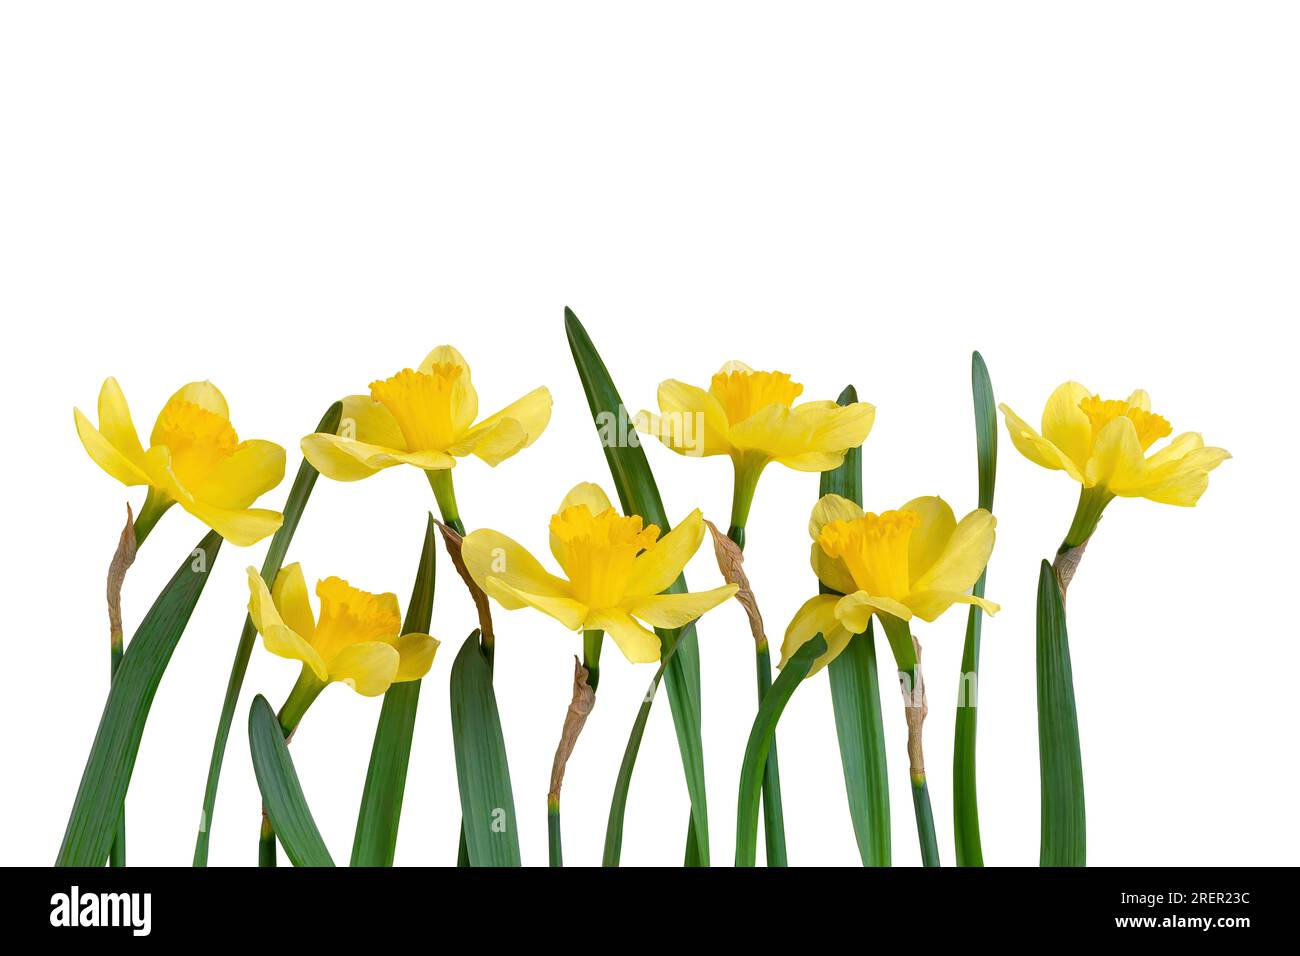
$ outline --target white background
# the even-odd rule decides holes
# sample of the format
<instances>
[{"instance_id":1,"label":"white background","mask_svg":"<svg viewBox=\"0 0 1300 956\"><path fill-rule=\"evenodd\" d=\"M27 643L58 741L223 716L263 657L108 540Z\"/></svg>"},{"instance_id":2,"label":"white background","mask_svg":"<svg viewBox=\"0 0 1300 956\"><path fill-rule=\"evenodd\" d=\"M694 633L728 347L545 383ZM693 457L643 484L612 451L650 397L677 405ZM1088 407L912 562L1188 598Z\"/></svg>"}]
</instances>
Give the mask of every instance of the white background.
<instances>
[{"instance_id":1,"label":"white background","mask_svg":"<svg viewBox=\"0 0 1300 956\"><path fill-rule=\"evenodd\" d=\"M1148 388L1156 411L1234 452L1195 510L1118 499L1107 514L1070 593L1071 633L1087 789L1090 864L1284 863L1295 860L1296 727L1294 325L1297 315L1297 14L1291 4L1121 3L1077 4L473 4L6 4L0 26L0 305L6 330L4 515L3 863L53 861L109 679L103 579L131 492L98 471L75 438L71 407L92 412L103 377L119 377L141 432L180 383L209 377L225 391L241 436L279 440L297 469L297 442L330 402L453 342L469 358L486 412L543 383L555 394L553 423L537 445L494 470L473 459L455 470L467 525L497 527L544 555L548 514L575 481L610 482L561 329L564 304L579 312L632 407L650 406L661 378L702 383L727 358L792 372L811 398L833 397L850 380L879 412L865 451L868 508L939 492L962 514L976 503L969 352L985 354L998 397L1035 422L1052 387L1071 377L1110 397ZM1070 523L1077 486L1017 456L999 427L998 536L987 590L1006 610L985 625L979 733L980 809L988 864L1036 864L1039 825L1033 641L1036 574ZM131 863L189 864L213 732L247 597L244 570L265 552L226 547L155 700L128 799ZM403 467L353 485L320 480L290 553L313 579L331 574L408 599L430 493L422 475ZM498 612L497 683L526 863L546 862L545 791L579 640L540 614ZM432 631L445 642L423 691L398 853L401 864L453 863L458 816L446 688L451 658L474 622L464 589L441 559ZM797 693L778 732L791 863L856 864L825 676ZM754 707L751 638L734 603L702 621L704 726L714 859L731 860L738 771ZM333 686L310 712L292 746L313 810L336 859L347 859L379 702ZM570 864L598 863L614 776L650 667L630 664L607 645L598 703L564 782L565 853ZM804 532L817 477L771 467L757 491L746 563L774 638L813 588ZM656 703L632 787L622 859L629 864L678 864L689 810L666 699ZM213 826L212 863L253 864L259 803L243 728L257 691L279 706L298 669L256 648L237 715ZM942 858L952 863L950 746L964 612L920 628L931 689L926 753ZM697 506L725 526L732 480L726 459L690 460L648 449L671 516ZM203 529L177 508L150 538L125 586L128 632ZM900 704L885 686L895 862L917 863ZM688 568L696 588L719 582L707 547Z\"/></svg>"}]
</instances>

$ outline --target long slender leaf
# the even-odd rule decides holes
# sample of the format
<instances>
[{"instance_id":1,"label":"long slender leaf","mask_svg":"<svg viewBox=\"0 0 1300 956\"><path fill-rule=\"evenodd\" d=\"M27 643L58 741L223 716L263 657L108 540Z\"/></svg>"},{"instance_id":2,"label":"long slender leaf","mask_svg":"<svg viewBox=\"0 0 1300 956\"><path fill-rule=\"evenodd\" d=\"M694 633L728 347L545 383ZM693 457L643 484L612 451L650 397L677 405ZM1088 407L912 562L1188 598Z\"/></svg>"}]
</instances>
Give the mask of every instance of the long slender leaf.
<instances>
[{"instance_id":1,"label":"long slender leaf","mask_svg":"<svg viewBox=\"0 0 1300 956\"><path fill-rule=\"evenodd\" d=\"M269 703L259 693L250 707L248 732L253 764L264 807L273 827L274 833L294 866L330 867L334 864L307 804L279 721Z\"/></svg>"},{"instance_id":2,"label":"long slender leaf","mask_svg":"<svg viewBox=\"0 0 1300 956\"><path fill-rule=\"evenodd\" d=\"M972 604L968 612L957 706L953 762L954 826L956 857L958 866L983 866L977 802L976 766L977 699L980 643L983 611ZM979 352L972 353L972 380L978 468L979 507L992 511L996 474L997 440L996 408L988 370ZM972 592L977 596L985 595L986 572L981 574Z\"/></svg>"},{"instance_id":3,"label":"long slender leaf","mask_svg":"<svg viewBox=\"0 0 1300 956\"><path fill-rule=\"evenodd\" d=\"M450 683L451 719L462 814L462 833L470 866L520 866L520 856L516 818L506 751L493 689L491 670L480 646L479 631L475 630L465 642L452 665Z\"/></svg>"},{"instance_id":4,"label":"long slender leaf","mask_svg":"<svg viewBox=\"0 0 1300 956\"><path fill-rule=\"evenodd\" d=\"M742 766L738 799L735 866L755 866L759 808L761 804L761 791L764 769L777 724L791 696L810 670L815 659L826 652L826 641L818 634L799 648L782 669L780 674L760 704L750 733Z\"/></svg>"},{"instance_id":5,"label":"long slender leaf","mask_svg":"<svg viewBox=\"0 0 1300 956\"><path fill-rule=\"evenodd\" d=\"M206 583L223 539L210 531L184 561L145 616L128 645L111 686L94 743L91 748L55 865L93 867L102 866L107 858L122 809L152 701L172 655Z\"/></svg>"},{"instance_id":6,"label":"long slender leaf","mask_svg":"<svg viewBox=\"0 0 1300 956\"><path fill-rule=\"evenodd\" d=\"M391 866L393 862L421 685L420 679L393 684L386 693L376 731L354 839L351 866ZM434 594L436 562L435 522L429 514L417 574L403 627L402 633L427 633L430 625Z\"/></svg>"},{"instance_id":7,"label":"long slender leaf","mask_svg":"<svg viewBox=\"0 0 1300 956\"><path fill-rule=\"evenodd\" d=\"M210 834L217 792L229 733L256 636L256 630L250 617L246 616L232 665L211 756L192 866L202 867L207 865ZM283 511L283 522L272 538L260 573L269 588L279 573L319 473L304 457L297 472ZM338 430L342 412L342 403L334 402L319 421L315 432L332 434Z\"/></svg>"},{"instance_id":8,"label":"long slender leaf","mask_svg":"<svg viewBox=\"0 0 1300 956\"><path fill-rule=\"evenodd\" d=\"M1041 795L1041 825L1040 866L1084 866L1086 854L1086 831L1083 775L1064 605L1055 573L1050 563L1044 560L1041 565L1038 589L1037 629L1037 686Z\"/></svg>"},{"instance_id":9,"label":"long slender leaf","mask_svg":"<svg viewBox=\"0 0 1300 956\"><path fill-rule=\"evenodd\" d=\"M606 367L576 315L566 307L565 314L566 332L572 353L624 513L640 515L644 521L665 531L670 527L655 481L625 407ZM664 675L691 804L691 824L688 828L686 860L688 865L709 865L709 842L701 720L701 694L699 655L694 622L679 630L656 629L664 656L675 649ZM683 574L667 589L667 593L684 593L688 588ZM612 806L610 819L622 821L623 807ZM635 759L636 748L629 743L629 751ZM606 838L607 864L610 841Z\"/></svg>"},{"instance_id":10,"label":"long slender leaf","mask_svg":"<svg viewBox=\"0 0 1300 956\"><path fill-rule=\"evenodd\" d=\"M837 734L850 813L863 866L889 866L891 862L891 838L887 767L876 655L873 629L869 623L867 631L852 638L844 651L831 662L828 669ZM837 494L862 506L862 450L858 447L848 451L840 467L821 474L820 495ZM858 401L855 387L849 384L836 399L841 406ZM822 584L818 586L822 593L836 593Z\"/></svg>"}]
</instances>

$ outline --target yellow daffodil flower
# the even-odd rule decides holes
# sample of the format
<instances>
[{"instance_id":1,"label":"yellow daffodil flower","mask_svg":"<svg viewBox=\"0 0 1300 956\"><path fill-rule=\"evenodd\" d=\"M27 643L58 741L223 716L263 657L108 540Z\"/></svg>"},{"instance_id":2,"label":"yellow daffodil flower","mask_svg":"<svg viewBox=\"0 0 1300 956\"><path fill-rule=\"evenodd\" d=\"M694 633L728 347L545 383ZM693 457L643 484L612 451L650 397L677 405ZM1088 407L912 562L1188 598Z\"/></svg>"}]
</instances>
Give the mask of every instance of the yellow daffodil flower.
<instances>
[{"instance_id":1,"label":"yellow daffodil flower","mask_svg":"<svg viewBox=\"0 0 1300 956\"><path fill-rule=\"evenodd\" d=\"M841 653L853 635L864 632L872 613L907 622L914 616L931 622L955 603L976 604L991 614L999 611L999 605L968 593L986 566L994 544L996 520L986 509L976 509L958 522L948 504L934 496L914 498L899 509L878 514L866 513L856 504L838 495L825 495L815 506L808 526L813 542L810 562L820 582L838 593L817 595L801 607L786 630L782 650L782 664L818 632L825 638L829 650L814 663L813 674Z\"/></svg>"},{"instance_id":2,"label":"yellow daffodil flower","mask_svg":"<svg viewBox=\"0 0 1300 956\"><path fill-rule=\"evenodd\" d=\"M1222 448L1205 447L1201 435L1190 431L1177 435L1164 447L1148 456L1151 446L1173 433L1169 421L1151 411L1149 394L1137 389L1125 400L1103 400L1078 382L1066 382L1054 391L1043 412L1041 434L1033 430L1005 404L1000 405L1013 444L1028 459L1048 469L1062 470L1086 489L1097 489L1102 496L1141 497L1159 502L1192 507L1208 487L1208 473L1231 456Z\"/></svg>"},{"instance_id":3,"label":"yellow daffodil flower","mask_svg":"<svg viewBox=\"0 0 1300 956\"><path fill-rule=\"evenodd\" d=\"M77 432L89 456L108 474L128 486L146 485L150 488L136 528L140 539L174 502L235 545L248 546L279 529L283 515L274 511L248 507L261 495L276 486L284 476L285 449L269 441L253 440L240 441L230 422L227 404L221 392L208 381L191 383L178 390L163 407L155 423L147 451L140 442L124 396L116 380L110 377L104 381L98 400L99 428L95 428L80 410L73 409Z\"/></svg>"},{"instance_id":4,"label":"yellow daffodil flower","mask_svg":"<svg viewBox=\"0 0 1300 956\"><path fill-rule=\"evenodd\" d=\"M637 429L655 436L670 449L685 456L730 455L735 475L731 537L743 547L743 532L759 477L766 465L774 461L798 471L823 472L840 466L848 450L864 443L874 423L875 406L857 401L843 406L833 401L815 401L793 404L804 388L783 372L756 371L739 361L730 361L714 375L708 391L673 379L662 382L658 389L659 416L643 410L636 418Z\"/></svg>"},{"instance_id":5,"label":"yellow daffodil flower","mask_svg":"<svg viewBox=\"0 0 1300 956\"><path fill-rule=\"evenodd\" d=\"M550 522L550 550L568 578L552 575L521 545L494 530L476 530L464 538L462 554L467 568L477 584L507 610L532 607L551 616L572 630L601 630L611 635L626 657L634 663L659 660L660 639L640 622L662 628L680 628L737 593L735 584L697 593L661 594L675 581L704 538L704 524L698 509L663 537L654 525L644 527L640 516L621 516L598 485L583 483L571 490Z\"/></svg>"},{"instance_id":6,"label":"yellow daffodil flower","mask_svg":"<svg viewBox=\"0 0 1300 956\"><path fill-rule=\"evenodd\" d=\"M315 589L320 602L320 619L313 614L302 569L297 562L282 568L270 590L254 567L248 567L249 614L268 651L278 656L303 662L300 684L308 688L308 696L296 688L291 698L307 697L302 709L331 681L344 683L361 695L371 697L384 694L392 684L422 678L430 669L440 641L424 633L400 634L402 623L397 597L393 593L373 594L356 588L334 576L319 581Z\"/></svg>"},{"instance_id":7,"label":"yellow daffodil flower","mask_svg":"<svg viewBox=\"0 0 1300 956\"><path fill-rule=\"evenodd\" d=\"M478 413L478 399L466 361L457 350L445 344L431 351L417 370L405 369L388 379L371 382L369 395L345 397L339 435L311 434L300 443L306 457L324 476L343 481L360 480L396 464L410 464L432 474L454 468L456 458L474 454L493 467L533 443L548 425L553 401L547 387L537 388L509 406L475 424Z\"/></svg>"}]
</instances>

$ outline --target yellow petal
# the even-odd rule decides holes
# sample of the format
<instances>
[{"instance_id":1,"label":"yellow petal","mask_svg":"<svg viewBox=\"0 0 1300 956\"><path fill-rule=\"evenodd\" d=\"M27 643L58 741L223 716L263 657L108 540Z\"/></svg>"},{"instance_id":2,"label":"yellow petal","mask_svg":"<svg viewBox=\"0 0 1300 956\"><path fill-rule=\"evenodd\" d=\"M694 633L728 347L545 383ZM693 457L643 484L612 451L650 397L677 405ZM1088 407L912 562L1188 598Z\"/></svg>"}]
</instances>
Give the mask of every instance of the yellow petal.
<instances>
[{"instance_id":1,"label":"yellow petal","mask_svg":"<svg viewBox=\"0 0 1300 956\"><path fill-rule=\"evenodd\" d=\"M734 596L738 589L737 585L730 584L703 592L663 594L640 598L624 606L635 617L653 626L670 629L682 627Z\"/></svg>"},{"instance_id":2,"label":"yellow petal","mask_svg":"<svg viewBox=\"0 0 1300 956\"><path fill-rule=\"evenodd\" d=\"M796 406L790 410L791 421L800 434L798 451L774 456L779 463L796 470L814 472L830 470L840 465L847 450L861 445L869 434L874 422L875 408L871 404L859 402L844 406L832 401L816 401Z\"/></svg>"},{"instance_id":3,"label":"yellow petal","mask_svg":"<svg viewBox=\"0 0 1300 956\"><path fill-rule=\"evenodd\" d=\"M607 495L599 485L591 482L583 482L576 485L567 493L556 512L560 513L568 508L580 505L586 505L590 513L595 516L613 507Z\"/></svg>"},{"instance_id":4,"label":"yellow petal","mask_svg":"<svg viewBox=\"0 0 1300 956\"><path fill-rule=\"evenodd\" d=\"M1085 472L1088 486L1103 485L1109 489L1120 488L1128 490L1140 485L1147 467L1134 423L1130 418L1122 416L1113 419L1104 425L1100 430Z\"/></svg>"},{"instance_id":5,"label":"yellow petal","mask_svg":"<svg viewBox=\"0 0 1300 956\"><path fill-rule=\"evenodd\" d=\"M342 399L342 413L336 434L366 444L398 450L407 450L406 441L395 418L385 405L372 399L369 395L352 395Z\"/></svg>"},{"instance_id":6,"label":"yellow petal","mask_svg":"<svg viewBox=\"0 0 1300 956\"><path fill-rule=\"evenodd\" d=\"M1049 397L1042 418L1042 437L1068 457L1081 473L1087 464L1092 443L1092 427L1090 418L1082 409L1080 403L1091 394L1085 386L1073 381L1062 384Z\"/></svg>"},{"instance_id":7,"label":"yellow petal","mask_svg":"<svg viewBox=\"0 0 1300 956\"><path fill-rule=\"evenodd\" d=\"M808 527L810 537L816 542L819 538L823 527L834 521L850 522L862 517L864 513L863 509L851 500L835 494L829 494L821 497L813 508Z\"/></svg>"},{"instance_id":8,"label":"yellow petal","mask_svg":"<svg viewBox=\"0 0 1300 956\"><path fill-rule=\"evenodd\" d=\"M497 598L508 609L517 609L526 603L513 602L508 591L499 596L488 589L487 582L492 578L507 586L529 594L569 599L572 593L568 582L546 571L538 561L522 546L504 534L488 529L479 529L466 536L462 544L462 558L472 578L485 591Z\"/></svg>"},{"instance_id":9,"label":"yellow petal","mask_svg":"<svg viewBox=\"0 0 1300 956\"><path fill-rule=\"evenodd\" d=\"M835 607L840 598L833 595L819 595L807 601L796 613L786 630L781 649L781 659L778 667L783 667L800 647L820 632L827 644L827 651L817 658L809 672L808 677L820 670L841 653L852 636L836 618Z\"/></svg>"},{"instance_id":10,"label":"yellow petal","mask_svg":"<svg viewBox=\"0 0 1300 956\"><path fill-rule=\"evenodd\" d=\"M394 683L421 679L430 670L440 643L437 639L423 633L408 633L398 637L393 645L398 652L400 660L396 674L393 679Z\"/></svg>"},{"instance_id":11,"label":"yellow petal","mask_svg":"<svg viewBox=\"0 0 1300 956\"><path fill-rule=\"evenodd\" d=\"M250 596L248 611L256 629L262 636L265 647L271 653L284 658L298 660L309 666L320 680L328 681L328 672L323 660L305 639L285 623L275 606L271 593L255 568L249 567L247 571Z\"/></svg>"},{"instance_id":12,"label":"yellow petal","mask_svg":"<svg viewBox=\"0 0 1300 956\"><path fill-rule=\"evenodd\" d=\"M346 684L363 696L371 697L383 695L394 681L400 662L399 652L393 645L377 641L367 641L344 646L328 663L329 679Z\"/></svg>"},{"instance_id":13,"label":"yellow petal","mask_svg":"<svg viewBox=\"0 0 1300 956\"><path fill-rule=\"evenodd\" d=\"M514 587L495 577L488 577L482 589L504 607L511 610L528 606L540 611L557 620L570 630L576 630L584 626L584 621L588 614L587 606L570 597L532 593Z\"/></svg>"},{"instance_id":14,"label":"yellow petal","mask_svg":"<svg viewBox=\"0 0 1300 956\"><path fill-rule=\"evenodd\" d=\"M1000 404L999 408L1003 413L1007 429L1013 444L1020 453L1033 462L1043 467L1054 470L1065 470L1075 481L1084 481L1081 468L1072 460L1070 456L1034 431L1005 404Z\"/></svg>"},{"instance_id":15,"label":"yellow petal","mask_svg":"<svg viewBox=\"0 0 1300 956\"><path fill-rule=\"evenodd\" d=\"M531 445L542 433L549 422L552 408L552 398L548 388L540 387L476 425L466 435L464 440L474 442L473 453L489 464L495 466L518 451ZM508 420L516 424L502 427L502 423Z\"/></svg>"},{"instance_id":16,"label":"yellow petal","mask_svg":"<svg viewBox=\"0 0 1300 956\"><path fill-rule=\"evenodd\" d=\"M726 413L717 398L706 390L670 378L660 383L657 394L660 416L654 416L644 411L637 418L637 429L654 434L663 444L680 454L694 456L729 454L732 449Z\"/></svg>"},{"instance_id":17,"label":"yellow petal","mask_svg":"<svg viewBox=\"0 0 1300 956\"><path fill-rule=\"evenodd\" d=\"M310 604L309 593L300 563L295 562L282 568L276 578L271 592L276 610L284 622L300 636L310 642L315 632L315 618Z\"/></svg>"},{"instance_id":18,"label":"yellow petal","mask_svg":"<svg viewBox=\"0 0 1300 956\"><path fill-rule=\"evenodd\" d=\"M660 659L660 641L656 634L636 622L627 612L620 609L591 610L583 625L585 629L602 630L612 638L627 659L633 663L650 663Z\"/></svg>"},{"instance_id":19,"label":"yellow petal","mask_svg":"<svg viewBox=\"0 0 1300 956\"><path fill-rule=\"evenodd\" d=\"M903 620L910 620L912 613L908 607L900 602L889 598L873 597L862 591L857 591L838 599L835 605L835 617L851 633L864 633L874 610L891 614Z\"/></svg>"},{"instance_id":20,"label":"yellow petal","mask_svg":"<svg viewBox=\"0 0 1300 956\"><path fill-rule=\"evenodd\" d=\"M74 409L74 419L78 435L85 449L94 462L112 477L126 485L131 486L149 483L149 478L139 465L132 462L120 451L116 448L94 427L80 410Z\"/></svg>"},{"instance_id":21,"label":"yellow petal","mask_svg":"<svg viewBox=\"0 0 1300 956\"><path fill-rule=\"evenodd\" d=\"M964 517L956 526L937 559L927 571L912 582L911 590L915 592L929 590L964 592L972 587L986 567L995 542L996 518L986 510L976 509Z\"/></svg>"},{"instance_id":22,"label":"yellow petal","mask_svg":"<svg viewBox=\"0 0 1300 956\"><path fill-rule=\"evenodd\" d=\"M1147 459L1140 479L1136 482L1111 489L1114 493L1128 497L1141 496L1157 502L1183 506L1194 506L1208 486L1208 473L1232 456L1224 449L1204 447L1202 437L1196 433L1184 433L1173 439L1169 446Z\"/></svg>"},{"instance_id":23,"label":"yellow petal","mask_svg":"<svg viewBox=\"0 0 1300 956\"><path fill-rule=\"evenodd\" d=\"M901 510L915 512L921 519L921 523L912 532L909 541L909 580L915 581L921 578L939 559L952 536L957 524L954 514L950 506L936 495L915 498L903 505Z\"/></svg>"},{"instance_id":24,"label":"yellow petal","mask_svg":"<svg viewBox=\"0 0 1300 956\"><path fill-rule=\"evenodd\" d=\"M468 432L465 437L448 448L447 453L455 457L465 457L473 453L493 467L512 456L527 445L527 433L519 422L512 419L503 419L486 428L475 428Z\"/></svg>"},{"instance_id":25,"label":"yellow petal","mask_svg":"<svg viewBox=\"0 0 1300 956\"><path fill-rule=\"evenodd\" d=\"M129 407L118 383L114 378L110 377L103 382L98 401L99 431L107 441L131 462L138 464L144 453L129 411Z\"/></svg>"},{"instance_id":26,"label":"yellow petal","mask_svg":"<svg viewBox=\"0 0 1300 956\"><path fill-rule=\"evenodd\" d=\"M277 486L283 478L285 469L285 450L275 443L261 440L250 440L241 443L231 455L219 461L197 485L190 490L196 499L223 509L245 509L263 494Z\"/></svg>"},{"instance_id":27,"label":"yellow petal","mask_svg":"<svg viewBox=\"0 0 1300 956\"><path fill-rule=\"evenodd\" d=\"M1149 413L1151 409L1151 403L1149 394L1144 390L1139 389L1133 391L1127 400L1128 407L1137 408Z\"/></svg>"},{"instance_id":28,"label":"yellow petal","mask_svg":"<svg viewBox=\"0 0 1300 956\"><path fill-rule=\"evenodd\" d=\"M196 500L186 500L181 498L178 504L232 544L239 547L249 547L278 530L284 520L281 513L265 509L250 509L234 510L218 508Z\"/></svg>"},{"instance_id":29,"label":"yellow petal","mask_svg":"<svg viewBox=\"0 0 1300 956\"><path fill-rule=\"evenodd\" d=\"M813 571L821 583L841 594L851 593L857 590L857 585L843 560L829 557L825 552L819 542L814 541L811 546L811 563Z\"/></svg>"},{"instance_id":30,"label":"yellow petal","mask_svg":"<svg viewBox=\"0 0 1300 956\"><path fill-rule=\"evenodd\" d=\"M301 444L302 453L320 473L334 480L353 481L368 477L380 470L400 464L411 464L428 471L449 469L455 465L454 459L449 455L436 451L407 452L400 449L376 446L331 435L317 433L303 437Z\"/></svg>"},{"instance_id":31,"label":"yellow petal","mask_svg":"<svg viewBox=\"0 0 1300 956\"><path fill-rule=\"evenodd\" d=\"M703 539L704 527L701 513L697 508L675 528L634 559L624 594L631 598L658 594L673 584L681 574L686 564L698 549Z\"/></svg>"},{"instance_id":32,"label":"yellow petal","mask_svg":"<svg viewBox=\"0 0 1300 956\"><path fill-rule=\"evenodd\" d=\"M970 604L977 605L990 614L996 614L1000 609L1000 605L977 596L962 592L936 590L914 591L906 597L905 602L915 615L928 622L932 622L954 603Z\"/></svg>"}]
</instances>

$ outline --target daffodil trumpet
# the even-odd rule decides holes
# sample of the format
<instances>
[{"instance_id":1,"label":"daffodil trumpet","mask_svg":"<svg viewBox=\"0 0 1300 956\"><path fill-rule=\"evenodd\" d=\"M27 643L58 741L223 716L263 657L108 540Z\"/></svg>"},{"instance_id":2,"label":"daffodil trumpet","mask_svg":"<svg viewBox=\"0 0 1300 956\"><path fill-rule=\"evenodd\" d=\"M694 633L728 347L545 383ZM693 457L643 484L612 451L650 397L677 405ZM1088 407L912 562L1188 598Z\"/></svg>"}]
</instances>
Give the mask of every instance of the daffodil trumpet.
<instances>
[{"instance_id":1,"label":"daffodil trumpet","mask_svg":"<svg viewBox=\"0 0 1300 956\"><path fill-rule=\"evenodd\" d=\"M794 404L804 387L785 372L754 370L742 362L730 361L714 375L707 390L675 380L663 381L658 388L659 415L644 411L637 416L638 429L654 435L671 450L686 456L728 455L732 459L734 480L729 538L743 551L747 521L762 470L774 461L798 471L823 472L839 467L849 449L859 447L871 431L875 412L873 405L856 401L842 405L831 400ZM785 866L786 857L778 759L774 740L766 762L763 789L765 837L769 865ZM756 684L759 704L772 684L770 656L765 639L756 645Z\"/></svg>"},{"instance_id":2,"label":"daffodil trumpet","mask_svg":"<svg viewBox=\"0 0 1300 956\"><path fill-rule=\"evenodd\" d=\"M561 622L568 630L583 631L584 652L591 669L579 665L584 685L592 668L598 676L601 632L607 633L631 663L648 663L660 660L660 640L650 627L681 628L737 593L735 584L697 593L663 593L674 583L703 540L704 522L698 509L665 535L654 525L645 526L641 517L620 515L598 484L581 483L569 491L550 521L550 548L565 577L550 574L525 548L503 534L487 529L475 530L464 539L460 553L466 570L480 589L508 611L531 607ZM562 862L559 827L559 781L548 795L548 827L553 865ZM565 731L556 764L561 770L577 737ZM591 694L586 713L594 703L595 686L588 685Z\"/></svg>"},{"instance_id":3,"label":"daffodil trumpet","mask_svg":"<svg viewBox=\"0 0 1300 956\"><path fill-rule=\"evenodd\" d=\"M312 610L302 566L296 563L282 567L270 589L256 568L248 567L249 616L269 653L301 663L299 677L276 717L287 740L291 738L303 717L325 687L338 681L366 697L382 696L392 684L421 679L430 668L440 642L426 633L401 633L402 623L397 597L391 593L367 593L334 576L321 580L315 586L320 605L319 618ZM274 865L274 835L264 814L259 856L264 865Z\"/></svg>"},{"instance_id":4,"label":"daffodil trumpet","mask_svg":"<svg viewBox=\"0 0 1300 956\"><path fill-rule=\"evenodd\" d=\"M986 509L975 509L958 522L951 508L941 498L930 496L913 499L898 509L874 515L847 498L828 493L816 503L809 522L812 568L827 591L805 602L787 628L782 648L783 663L816 634L823 634L828 650L813 663L811 675L842 653L854 635L865 632L873 615L880 620L898 669L908 727L909 770L924 864L939 864L923 760L922 730L926 709L918 643L913 638L909 624L914 617L931 623L955 604L973 604L992 614L999 606L969 591L985 569L994 544L996 520Z\"/></svg>"}]
</instances>

